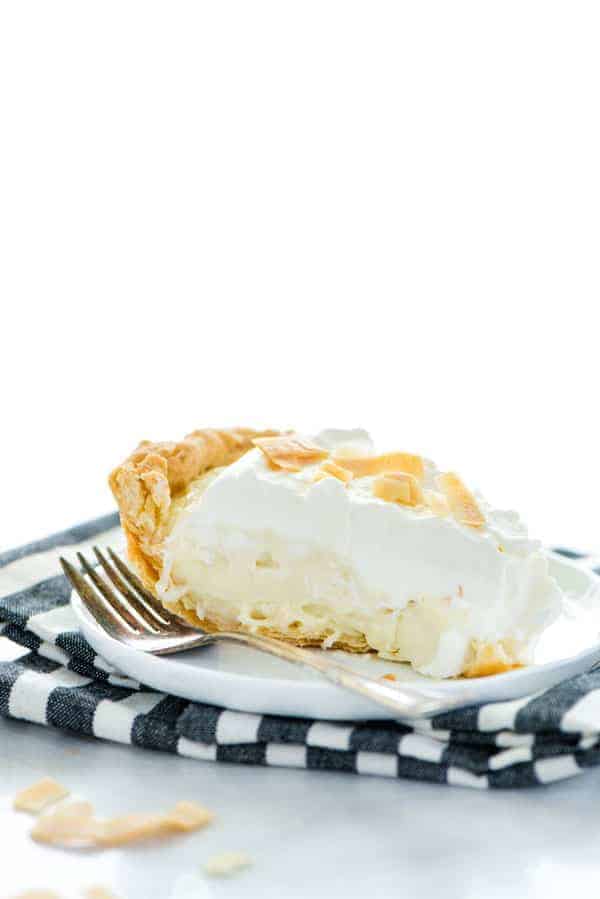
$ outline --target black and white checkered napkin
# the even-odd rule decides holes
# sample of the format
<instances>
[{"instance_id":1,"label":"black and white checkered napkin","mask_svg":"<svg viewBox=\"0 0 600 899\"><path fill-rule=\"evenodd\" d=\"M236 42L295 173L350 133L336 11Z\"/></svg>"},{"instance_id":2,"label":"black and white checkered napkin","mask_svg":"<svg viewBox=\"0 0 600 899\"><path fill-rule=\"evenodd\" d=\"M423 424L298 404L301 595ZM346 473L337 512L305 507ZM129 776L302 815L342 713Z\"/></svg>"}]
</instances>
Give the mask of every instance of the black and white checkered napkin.
<instances>
[{"instance_id":1,"label":"black and white checkered napkin","mask_svg":"<svg viewBox=\"0 0 600 899\"><path fill-rule=\"evenodd\" d=\"M189 701L154 692L122 675L93 651L79 632L69 606L70 587L59 571L58 556L75 550L119 541L118 518L113 514L0 556L0 634L26 650L9 653L13 660L0 662L0 714L105 739L174 753L194 759L351 772L414 779L479 788L522 787L567 779L600 762L600 671L581 675L539 694L514 701L489 704L442 715L414 727L388 722L340 723L244 713ZM558 550L583 565L596 565L598 561L567 550Z\"/></svg>"}]
</instances>

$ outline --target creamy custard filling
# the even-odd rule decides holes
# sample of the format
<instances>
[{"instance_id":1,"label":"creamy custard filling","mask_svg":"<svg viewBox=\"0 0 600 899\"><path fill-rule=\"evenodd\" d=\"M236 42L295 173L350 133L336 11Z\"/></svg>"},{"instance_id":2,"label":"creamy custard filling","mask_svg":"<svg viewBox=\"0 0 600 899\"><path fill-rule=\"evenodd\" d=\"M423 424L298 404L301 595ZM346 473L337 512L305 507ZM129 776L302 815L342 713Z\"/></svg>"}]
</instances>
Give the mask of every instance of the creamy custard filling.
<instances>
[{"instance_id":1,"label":"creamy custard filling","mask_svg":"<svg viewBox=\"0 0 600 899\"><path fill-rule=\"evenodd\" d=\"M333 476L323 476L319 460L295 472L274 470L257 448L232 465L198 479L173 506L158 592L165 604L180 603L213 626L272 631L300 642L340 645L359 651L373 650L432 676L447 677L464 673L482 648L491 647L506 667L527 662L534 640L559 612L560 590L548 574L546 561L538 543L529 539L516 514L494 510L478 498L486 526L475 529L423 506L413 508L379 498L374 491L373 476L357 477L347 483ZM330 432L316 439L325 448L346 447L348 434ZM438 472L433 463L426 462L422 489L434 489ZM349 435L365 444L367 435Z\"/></svg>"},{"instance_id":2,"label":"creamy custard filling","mask_svg":"<svg viewBox=\"0 0 600 899\"><path fill-rule=\"evenodd\" d=\"M172 583L183 585L185 606L196 613L199 618L217 622L221 629L242 624L246 630L259 631L265 628L293 635L297 640L320 641L325 648L341 643L363 650L372 649L398 661L406 661L422 671L437 653L443 633L451 631L457 633L452 645L447 645L445 654L452 657L447 664L450 675L461 664L467 650L464 637L459 636L468 610L458 602L453 603L447 598L413 600L402 611L386 606L385 598L361 589L351 569L333 556L316 551L300 559L289 555L278 540L257 534L247 549L228 553L209 552L203 547L178 558L171 570ZM169 600L168 589L162 597ZM176 587L171 596L178 596Z\"/></svg>"}]
</instances>

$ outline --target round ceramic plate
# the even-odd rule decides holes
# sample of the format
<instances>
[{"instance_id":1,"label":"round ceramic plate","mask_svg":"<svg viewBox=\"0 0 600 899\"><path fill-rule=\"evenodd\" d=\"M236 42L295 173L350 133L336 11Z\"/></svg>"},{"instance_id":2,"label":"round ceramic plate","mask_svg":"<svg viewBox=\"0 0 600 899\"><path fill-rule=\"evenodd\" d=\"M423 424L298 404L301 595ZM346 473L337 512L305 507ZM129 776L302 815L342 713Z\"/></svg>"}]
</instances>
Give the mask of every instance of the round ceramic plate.
<instances>
[{"instance_id":1,"label":"round ceramic plate","mask_svg":"<svg viewBox=\"0 0 600 899\"><path fill-rule=\"evenodd\" d=\"M224 643L171 656L154 656L129 648L107 635L90 616L77 595L73 593L71 602L85 637L95 650L123 673L155 689L188 699L250 712L337 720L392 719L390 711L331 684L312 671L245 647ZM417 674L406 665L383 660L371 655L355 655L339 651L327 652L336 661L374 678L393 672L398 683L426 684L446 693L450 700L464 700L465 705L518 698L551 686L600 662L600 577L557 555L549 554L550 569L567 595L564 613L540 638L532 666L487 678L447 680L436 680Z\"/></svg>"}]
</instances>

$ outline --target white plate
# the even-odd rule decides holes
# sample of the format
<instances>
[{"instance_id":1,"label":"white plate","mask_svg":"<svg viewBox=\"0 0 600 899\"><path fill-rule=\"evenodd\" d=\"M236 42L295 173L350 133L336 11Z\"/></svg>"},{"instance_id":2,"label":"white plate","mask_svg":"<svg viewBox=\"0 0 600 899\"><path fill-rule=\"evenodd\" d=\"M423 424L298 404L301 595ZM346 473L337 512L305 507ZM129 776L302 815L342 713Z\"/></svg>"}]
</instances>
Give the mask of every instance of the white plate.
<instances>
[{"instance_id":1,"label":"white plate","mask_svg":"<svg viewBox=\"0 0 600 899\"><path fill-rule=\"evenodd\" d=\"M152 656L127 647L105 634L87 612L77 596L73 594L71 602L85 637L95 650L122 672L155 689L185 698L248 712L339 720L388 719L393 717L391 712L320 678L318 674L257 651L226 643L173 656ZM536 650L535 665L491 677L466 680L432 680L414 672L408 666L379 659L369 655L359 656L338 651L328 653L338 661L374 678L393 671L399 682L434 684L452 699L463 698L465 705L520 697L541 690L588 669L600 660L600 577L557 555L549 554L550 570L568 596L564 615L543 635Z\"/></svg>"}]
</instances>

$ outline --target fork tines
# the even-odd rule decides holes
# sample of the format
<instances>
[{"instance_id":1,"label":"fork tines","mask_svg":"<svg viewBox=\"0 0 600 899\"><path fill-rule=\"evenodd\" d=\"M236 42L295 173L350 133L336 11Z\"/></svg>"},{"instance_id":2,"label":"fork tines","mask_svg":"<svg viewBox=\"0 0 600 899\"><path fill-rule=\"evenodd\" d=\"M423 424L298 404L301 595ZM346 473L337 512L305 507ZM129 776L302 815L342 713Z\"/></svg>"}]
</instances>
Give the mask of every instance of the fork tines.
<instances>
[{"instance_id":1,"label":"fork tines","mask_svg":"<svg viewBox=\"0 0 600 899\"><path fill-rule=\"evenodd\" d=\"M171 613L146 589L138 578L110 547L106 548L107 556L95 545L93 549L97 563L90 563L82 553L76 553L83 572L80 572L64 558L60 559L65 574L85 604L104 626L114 632L117 625L116 616L121 629L138 634L150 633L154 635L169 634L188 630L179 618Z\"/></svg>"}]
</instances>

